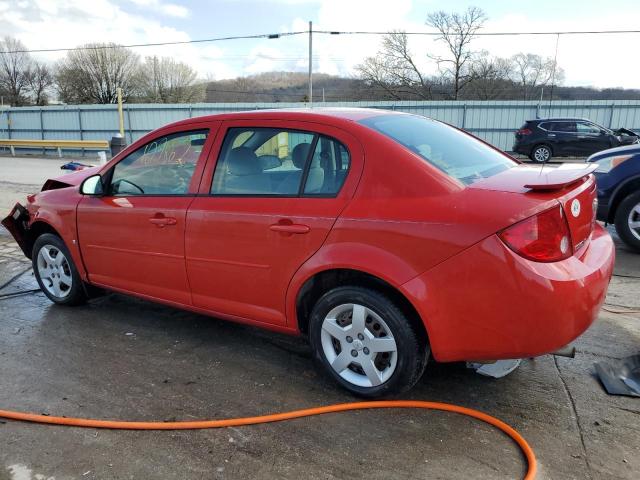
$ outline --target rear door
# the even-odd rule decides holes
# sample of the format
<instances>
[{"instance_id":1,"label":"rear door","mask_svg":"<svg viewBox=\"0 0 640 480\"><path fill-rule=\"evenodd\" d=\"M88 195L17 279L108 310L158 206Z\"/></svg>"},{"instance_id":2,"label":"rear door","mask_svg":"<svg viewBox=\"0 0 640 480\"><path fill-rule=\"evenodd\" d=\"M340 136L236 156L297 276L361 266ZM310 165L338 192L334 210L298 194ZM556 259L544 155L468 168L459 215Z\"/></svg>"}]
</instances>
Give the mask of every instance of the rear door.
<instances>
[{"instance_id":1,"label":"rear door","mask_svg":"<svg viewBox=\"0 0 640 480\"><path fill-rule=\"evenodd\" d=\"M549 123L549 131L547 136L551 143L554 150L554 154L571 155L576 155L580 153L580 147L579 147L575 121L554 121Z\"/></svg>"},{"instance_id":2,"label":"rear door","mask_svg":"<svg viewBox=\"0 0 640 480\"><path fill-rule=\"evenodd\" d=\"M184 251L185 220L187 209L196 194L206 158L218 123L214 122L182 129L170 128L122 159L103 175L106 183L106 195L98 197L84 196L77 209L78 237L84 262L91 282L108 287L176 303L191 304L191 297L186 274Z\"/></svg>"},{"instance_id":3,"label":"rear door","mask_svg":"<svg viewBox=\"0 0 640 480\"><path fill-rule=\"evenodd\" d=\"M187 270L194 304L212 312L274 325L285 325L285 297L289 282L296 270L320 248L338 216L353 195L363 164L363 151L357 140L348 133L331 126L305 122L260 120L256 121L230 121L223 124L200 187L200 193L187 212L186 253Z\"/></svg>"}]
</instances>

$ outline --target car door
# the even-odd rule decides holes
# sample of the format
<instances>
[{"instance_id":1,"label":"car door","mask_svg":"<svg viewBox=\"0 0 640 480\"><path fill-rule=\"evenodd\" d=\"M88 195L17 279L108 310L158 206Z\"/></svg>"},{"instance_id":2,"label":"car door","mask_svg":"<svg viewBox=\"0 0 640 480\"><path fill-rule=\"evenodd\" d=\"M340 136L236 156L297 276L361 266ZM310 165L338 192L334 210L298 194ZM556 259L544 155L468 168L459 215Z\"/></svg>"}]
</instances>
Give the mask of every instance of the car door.
<instances>
[{"instance_id":1,"label":"car door","mask_svg":"<svg viewBox=\"0 0 640 480\"><path fill-rule=\"evenodd\" d=\"M609 136L604 133L605 131L596 125L589 122L577 122L576 125L577 134L580 144L580 154L587 156L610 147L610 141Z\"/></svg>"},{"instance_id":2,"label":"car door","mask_svg":"<svg viewBox=\"0 0 640 480\"><path fill-rule=\"evenodd\" d=\"M549 130L547 134L547 138L552 146L555 155L575 155L579 148L577 135L575 121L554 121L549 123Z\"/></svg>"},{"instance_id":3,"label":"car door","mask_svg":"<svg viewBox=\"0 0 640 480\"><path fill-rule=\"evenodd\" d=\"M207 153L211 146L219 122L191 126L186 130L166 129L120 160L102 175L105 195L97 197L84 196L77 209L78 236L83 259L91 282L103 286L181 304L191 304L184 257L184 240L186 211L197 191Z\"/></svg>"},{"instance_id":4,"label":"car door","mask_svg":"<svg viewBox=\"0 0 640 480\"><path fill-rule=\"evenodd\" d=\"M289 282L296 270L320 248L338 216L354 193L363 163L363 151L358 141L349 133L331 126L304 122L263 120L259 122L231 121L224 123L212 151L217 153L207 165L199 195L187 211L186 252L187 269L194 305L212 312L263 324L285 325L285 297Z\"/></svg>"}]
</instances>

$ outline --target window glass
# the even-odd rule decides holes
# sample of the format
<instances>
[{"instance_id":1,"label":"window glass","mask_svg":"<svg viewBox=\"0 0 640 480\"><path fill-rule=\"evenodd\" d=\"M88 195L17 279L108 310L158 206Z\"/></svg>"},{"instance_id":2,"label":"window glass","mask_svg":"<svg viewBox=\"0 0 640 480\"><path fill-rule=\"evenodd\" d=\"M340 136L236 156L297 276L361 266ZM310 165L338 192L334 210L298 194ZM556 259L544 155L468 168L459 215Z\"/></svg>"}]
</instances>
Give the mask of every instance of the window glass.
<instances>
[{"instance_id":1,"label":"window glass","mask_svg":"<svg viewBox=\"0 0 640 480\"><path fill-rule=\"evenodd\" d=\"M345 180L350 164L350 159L349 154L345 147L339 142L328 137L320 136L309 168L304 190L304 194L309 195L333 195L337 194Z\"/></svg>"},{"instance_id":2,"label":"window glass","mask_svg":"<svg viewBox=\"0 0 640 480\"><path fill-rule=\"evenodd\" d=\"M600 129L594 125L583 122L578 122L576 125L577 131L580 133L598 134L600 133Z\"/></svg>"},{"instance_id":3,"label":"window glass","mask_svg":"<svg viewBox=\"0 0 640 480\"><path fill-rule=\"evenodd\" d=\"M305 166L316 135L306 132L268 128L231 128L226 135L215 170L211 193L223 195L298 195Z\"/></svg>"},{"instance_id":4,"label":"window glass","mask_svg":"<svg viewBox=\"0 0 640 480\"><path fill-rule=\"evenodd\" d=\"M546 130L551 130L550 125L549 123L544 122L539 124L539 128Z\"/></svg>"},{"instance_id":5,"label":"window glass","mask_svg":"<svg viewBox=\"0 0 640 480\"><path fill-rule=\"evenodd\" d=\"M566 121L560 121L558 122L553 122L549 125L551 125L551 131L557 132L574 133L576 132L576 122Z\"/></svg>"},{"instance_id":6,"label":"window glass","mask_svg":"<svg viewBox=\"0 0 640 480\"><path fill-rule=\"evenodd\" d=\"M413 152L448 175L466 184L470 184L481 179L489 177L517 165L512 159L475 138L456 129L439 122L421 116L401 114L374 116L359 122L389 137ZM389 165L391 173L393 167Z\"/></svg>"},{"instance_id":7,"label":"window glass","mask_svg":"<svg viewBox=\"0 0 640 480\"><path fill-rule=\"evenodd\" d=\"M149 143L135 151L116 164L112 175L110 191L111 195L175 195L186 194L197 162L202 151L208 133L207 129L198 131L182 132L164 136Z\"/></svg>"}]
</instances>

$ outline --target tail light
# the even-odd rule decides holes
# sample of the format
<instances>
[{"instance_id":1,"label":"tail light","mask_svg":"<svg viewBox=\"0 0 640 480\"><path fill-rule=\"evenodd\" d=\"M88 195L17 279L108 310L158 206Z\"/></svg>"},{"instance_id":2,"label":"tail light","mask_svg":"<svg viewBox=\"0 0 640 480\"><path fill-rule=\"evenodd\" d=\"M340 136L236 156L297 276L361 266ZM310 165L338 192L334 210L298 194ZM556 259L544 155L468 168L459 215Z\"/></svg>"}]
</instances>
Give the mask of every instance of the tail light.
<instances>
[{"instance_id":1,"label":"tail light","mask_svg":"<svg viewBox=\"0 0 640 480\"><path fill-rule=\"evenodd\" d=\"M569 227L561 205L528 218L511 226L499 233L500 238L511 250L528 259L539 262L553 262L565 259L573 254L573 251Z\"/></svg>"},{"instance_id":2,"label":"tail light","mask_svg":"<svg viewBox=\"0 0 640 480\"><path fill-rule=\"evenodd\" d=\"M532 130L531 130L527 128L523 128L516 131L517 136L518 135L522 135L524 136L532 134Z\"/></svg>"}]
</instances>

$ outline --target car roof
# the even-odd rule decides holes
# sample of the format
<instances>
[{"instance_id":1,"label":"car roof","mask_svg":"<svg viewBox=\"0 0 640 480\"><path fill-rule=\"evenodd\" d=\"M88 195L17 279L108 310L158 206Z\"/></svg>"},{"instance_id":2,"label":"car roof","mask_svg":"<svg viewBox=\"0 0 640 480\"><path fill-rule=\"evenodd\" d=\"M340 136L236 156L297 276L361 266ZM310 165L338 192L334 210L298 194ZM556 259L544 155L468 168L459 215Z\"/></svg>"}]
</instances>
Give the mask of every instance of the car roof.
<instances>
[{"instance_id":1,"label":"car roof","mask_svg":"<svg viewBox=\"0 0 640 480\"><path fill-rule=\"evenodd\" d=\"M269 109L242 111L225 113L195 117L172 123L172 126L186 125L206 121L235 120L251 120L255 119L270 120L278 120L319 121L325 121L356 122L368 118L383 115L407 115L406 113L372 108L321 108L295 108Z\"/></svg>"},{"instance_id":2,"label":"car roof","mask_svg":"<svg viewBox=\"0 0 640 480\"><path fill-rule=\"evenodd\" d=\"M570 117L566 117L568 118L542 118L531 120L527 120L530 122L540 122L559 121L586 121L592 123L596 123L591 120L586 118Z\"/></svg>"}]
</instances>

